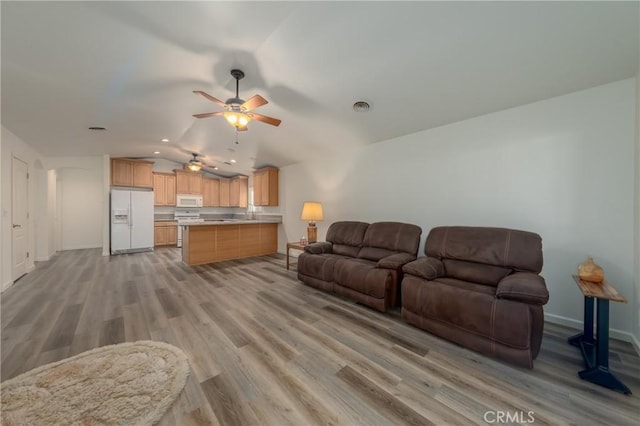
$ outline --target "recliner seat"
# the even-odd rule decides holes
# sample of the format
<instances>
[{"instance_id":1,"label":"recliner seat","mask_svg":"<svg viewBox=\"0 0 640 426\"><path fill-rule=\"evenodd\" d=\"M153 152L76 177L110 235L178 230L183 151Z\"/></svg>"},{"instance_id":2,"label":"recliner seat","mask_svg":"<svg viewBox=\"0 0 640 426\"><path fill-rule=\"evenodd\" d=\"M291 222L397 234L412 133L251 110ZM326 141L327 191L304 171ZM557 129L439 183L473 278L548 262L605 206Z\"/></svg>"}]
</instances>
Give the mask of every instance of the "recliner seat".
<instances>
[{"instance_id":1,"label":"recliner seat","mask_svg":"<svg viewBox=\"0 0 640 426\"><path fill-rule=\"evenodd\" d=\"M372 224L345 221L333 223L328 230L325 242L310 244L298 258L298 279L306 284L324 290L336 293L383 312L399 303L399 283L402 276L402 265L416 259L422 230L419 226L397 222L380 222Z\"/></svg>"}]
</instances>

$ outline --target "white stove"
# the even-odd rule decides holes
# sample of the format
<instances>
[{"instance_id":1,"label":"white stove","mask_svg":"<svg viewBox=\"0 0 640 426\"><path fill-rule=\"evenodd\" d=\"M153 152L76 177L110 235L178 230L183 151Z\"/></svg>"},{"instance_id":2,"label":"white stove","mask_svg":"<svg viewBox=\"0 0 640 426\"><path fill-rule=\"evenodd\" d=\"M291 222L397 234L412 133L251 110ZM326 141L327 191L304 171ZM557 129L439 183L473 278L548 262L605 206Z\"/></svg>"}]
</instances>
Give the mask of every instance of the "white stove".
<instances>
[{"instance_id":1,"label":"white stove","mask_svg":"<svg viewBox=\"0 0 640 426\"><path fill-rule=\"evenodd\" d=\"M205 220L200 217L200 212L196 210L179 210L177 209L174 214L174 218L176 219L178 226L177 247L182 247L182 234L183 230L182 225L185 225L197 223L204 223Z\"/></svg>"}]
</instances>

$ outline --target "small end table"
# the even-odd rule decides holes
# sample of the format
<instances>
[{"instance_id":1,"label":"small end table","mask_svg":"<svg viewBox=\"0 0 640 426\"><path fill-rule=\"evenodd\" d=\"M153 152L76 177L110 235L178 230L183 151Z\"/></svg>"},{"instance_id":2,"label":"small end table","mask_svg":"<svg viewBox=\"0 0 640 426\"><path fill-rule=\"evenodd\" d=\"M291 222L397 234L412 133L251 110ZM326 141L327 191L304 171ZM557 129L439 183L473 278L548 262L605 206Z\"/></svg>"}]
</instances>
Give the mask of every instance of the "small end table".
<instances>
[{"instance_id":1,"label":"small end table","mask_svg":"<svg viewBox=\"0 0 640 426\"><path fill-rule=\"evenodd\" d=\"M573 275L574 280L584 295L584 331L569 338L569 343L579 348L585 363L586 369L579 372L580 378L591 382L626 394L631 395L630 389L626 386L609 371L609 301L627 303L626 299L609 283L605 280L600 284L581 280L578 276ZM593 334L594 308L594 299L597 299L596 337Z\"/></svg>"},{"instance_id":2,"label":"small end table","mask_svg":"<svg viewBox=\"0 0 640 426\"><path fill-rule=\"evenodd\" d=\"M304 248L309 244L302 244L298 242L289 242L288 244L287 242L286 259L286 269L289 270L290 268L290 249L296 249L294 250L304 251Z\"/></svg>"}]
</instances>

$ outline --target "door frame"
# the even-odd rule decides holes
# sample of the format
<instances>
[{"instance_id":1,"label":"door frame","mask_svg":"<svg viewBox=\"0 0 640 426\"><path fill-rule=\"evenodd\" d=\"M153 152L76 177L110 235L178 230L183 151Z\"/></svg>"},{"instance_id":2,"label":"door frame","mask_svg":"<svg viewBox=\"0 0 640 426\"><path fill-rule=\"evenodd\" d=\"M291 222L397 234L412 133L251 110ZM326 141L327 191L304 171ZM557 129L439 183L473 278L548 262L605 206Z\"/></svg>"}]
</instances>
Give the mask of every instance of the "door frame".
<instances>
[{"instance_id":1,"label":"door frame","mask_svg":"<svg viewBox=\"0 0 640 426\"><path fill-rule=\"evenodd\" d=\"M15 154L12 155L11 170L11 249L11 284L29 272L30 237L29 222L30 224L29 199L29 183L30 177L29 162L24 160ZM25 195L26 201L26 220L24 232L25 244L27 254L25 260L24 274L16 276L15 265L15 241L13 227L14 222L15 198L15 194L17 189L14 177L15 165L15 160L19 161L25 165L27 175L26 178L26 191Z\"/></svg>"}]
</instances>

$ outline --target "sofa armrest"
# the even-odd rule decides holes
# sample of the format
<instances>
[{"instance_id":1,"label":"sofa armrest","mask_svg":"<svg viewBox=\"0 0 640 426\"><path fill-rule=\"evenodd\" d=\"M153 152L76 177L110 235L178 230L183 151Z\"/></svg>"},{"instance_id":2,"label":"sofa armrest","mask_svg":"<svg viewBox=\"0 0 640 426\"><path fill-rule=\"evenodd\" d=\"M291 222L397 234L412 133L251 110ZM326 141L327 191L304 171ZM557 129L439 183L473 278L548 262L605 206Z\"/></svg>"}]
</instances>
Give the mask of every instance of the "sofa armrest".
<instances>
[{"instance_id":1,"label":"sofa armrest","mask_svg":"<svg viewBox=\"0 0 640 426\"><path fill-rule=\"evenodd\" d=\"M518 301L525 303L537 305L544 305L548 302L549 294L544 280L541 276L534 273L526 272L517 272L507 276L498 283L496 293L496 297L500 299L506 299Z\"/></svg>"},{"instance_id":2,"label":"sofa armrest","mask_svg":"<svg viewBox=\"0 0 640 426\"><path fill-rule=\"evenodd\" d=\"M376 266L380 268L398 270L405 264L410 262L416 259L416 256L408 253L397 253L392 255L384 257L378 261Z\"/></svg>"},{"instance_id":3,"label":"sofa armrest","mask_svg":"<svg viewBox=\"0 0 640 426\"><path fill-rule=\"evenodd\" d=\"M315 254L332 253L332 244L328 242L315 242L317 243L312 243L306 246L305 245L304 251L307 253Z\"/></svg>"},{"instance_id":4,"label":"sofa armrest","mask_svg":"<svg viewBox=\"0 0 640 426\"><path fill-rule=\"evenodd\" d=\"M441 260L433 257L422 257L403 266L403 273L420 277L429 280L433 280L444 275L444 265Z\"/></svg>"}]
</instances>

